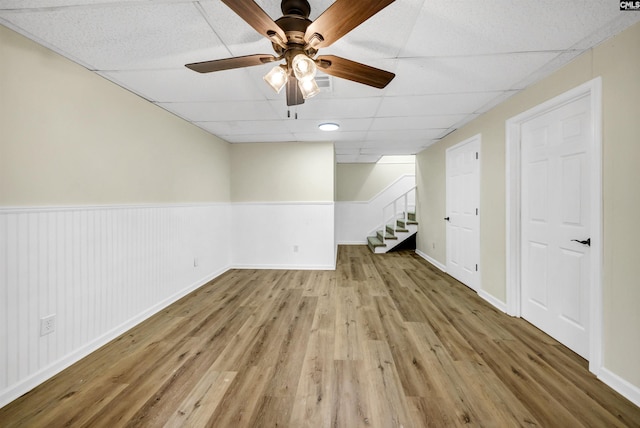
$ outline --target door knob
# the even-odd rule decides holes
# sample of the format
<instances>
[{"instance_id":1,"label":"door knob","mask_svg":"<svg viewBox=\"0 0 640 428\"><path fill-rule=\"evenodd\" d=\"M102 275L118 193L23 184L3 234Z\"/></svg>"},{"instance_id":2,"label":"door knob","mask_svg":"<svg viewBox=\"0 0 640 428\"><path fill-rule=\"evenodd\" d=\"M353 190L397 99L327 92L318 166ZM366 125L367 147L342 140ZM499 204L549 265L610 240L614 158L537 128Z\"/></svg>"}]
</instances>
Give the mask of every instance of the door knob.
<instances>
[{"instance_id":1,"label":"door knob","mask_svg":"<svg viewBox=\"0 0 640 428\"><path fill-rule=\"evenodd\" d=\"M572 242L577 242L584 245L590 246L590 238L585 239L587 240L582 240L572 239Z\"/></svg>"},{"instance_id":2,"label":"door knob","mask_svg":"<svg viewBox=\"0 0 640 428\"><path fill-rule=\"evenodd\" d=\"M450 217L445 217L444 220L449 221L450 221Z\"/></svg>"}]
</instances>

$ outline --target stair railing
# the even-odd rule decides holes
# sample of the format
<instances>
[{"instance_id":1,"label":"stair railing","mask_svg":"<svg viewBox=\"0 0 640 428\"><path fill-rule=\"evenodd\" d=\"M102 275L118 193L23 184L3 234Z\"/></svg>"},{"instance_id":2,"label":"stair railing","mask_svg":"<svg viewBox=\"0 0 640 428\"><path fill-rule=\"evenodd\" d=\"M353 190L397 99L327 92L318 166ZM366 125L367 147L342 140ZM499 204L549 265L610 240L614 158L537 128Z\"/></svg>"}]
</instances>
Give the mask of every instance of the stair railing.
<instances>
[{"instance_id":1,"label":"stair railing","mask_svg":"<svg viewBox=\"0 0 640 428\"><path fill-rule=\"evenodd\" d=\"M408 219L408 215L410 204L409 196L413 196L413 203L414 213L417 209L417 200L416 185L388 204L382 209L382 242L385 243L387 232L387 225L391 222L394 236L396 233L398 220L404 220L406 226ZM398 205L401 204L402 211L398 211ZM387 215L388 209L391 208L391 215Z\"/></svg>"}]
</instances>

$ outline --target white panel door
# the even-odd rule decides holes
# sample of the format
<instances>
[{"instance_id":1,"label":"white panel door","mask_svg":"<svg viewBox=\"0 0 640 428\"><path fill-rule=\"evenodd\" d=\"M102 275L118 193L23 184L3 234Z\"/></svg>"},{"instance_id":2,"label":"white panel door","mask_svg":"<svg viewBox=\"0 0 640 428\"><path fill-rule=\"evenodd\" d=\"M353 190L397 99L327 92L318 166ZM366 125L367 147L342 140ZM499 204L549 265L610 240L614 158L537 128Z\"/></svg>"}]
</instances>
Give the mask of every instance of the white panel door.
<instances>
[{"instance_id":1,"label":"white panel door","mask_svg":"<svg viewBox=\"0 0 640 428\"><path fill-rule=\"evenodd\" d=\"M446 152L446 257L447 273L476 291L479 286L479 181L480 175L479 163L480 143L479 135L450 148Z\"/></svg>"},{"instance_id":2,"label":"white panel door","mask_svg":"<svg viewBox=\"0 0 640 428\"><path fill-rule=\"evenodd\" d=\"M521 136L522 164L522 185L521 202L522 212L521 247L522 285L521 304L523 317L582 356L587 358L589 350L589 310L590 268L589 245L577 241L586 241L590 235L590 195L589 180L590 148L592 144L590 108L590 96L585 96L523 123Z\"/></svg>"}]
</instances>

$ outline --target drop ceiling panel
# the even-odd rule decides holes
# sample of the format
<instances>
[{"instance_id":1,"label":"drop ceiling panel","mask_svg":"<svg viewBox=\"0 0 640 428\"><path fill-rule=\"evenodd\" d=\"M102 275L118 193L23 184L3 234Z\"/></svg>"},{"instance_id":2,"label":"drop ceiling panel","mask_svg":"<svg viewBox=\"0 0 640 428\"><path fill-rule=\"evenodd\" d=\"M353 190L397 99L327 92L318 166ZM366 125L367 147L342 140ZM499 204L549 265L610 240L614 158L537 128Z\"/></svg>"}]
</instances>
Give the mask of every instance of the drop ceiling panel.
<instances>
[{"instance_id":1,"label":"drop ceiling panel","mask_svg":"<svg viewBox=\"0 0 640 428\"><path fill-rule=\"evenodd\" d=\"M366 131L337 132L334 132L329 135L323 131L318 131L314 132L299 132L293 133L298 141L330 141L334 142L341 141L352 141L356 146L360 146L367 135Z\"/></svg>"},{"instance_id":2,"label":"drop ceiling panel","mask_svg":"<svg viewBox=\"0 0 640 428\"><path fill-rule=\"evenodd\" d=\"M225 57L265 53L269 54L273 53L270 41L263 37L244 21L220 0L212 1L200 2L205 18L215 30L216 35L220 38L227 47L228 51L225 55L217 58L202 58L202 61L212 59L227 58Z\"/></svg>"},{"instance_id":3,"label":"drop ceiling panel","mask_svg":"<svg viewBox=\"0 0 640 428\"><path fill-rule=\"evenodd\" d=\"M388 96L470 92L481 92L505 90L512 89L529 74L534 70L538 70L557 56L558 52L535 52L463 57L434 57L406 59L397 66L397 75L401 76L389 86L387 92Z\"/></svg>"},{"instance_id":4,"label":"drop ceiling panel","mask_svg":"<svg viewBox=\"0 0 640 428\"><path fill-rule=\"evenodd\" d=\"M237 135L239 134L223 135L219 136L223 139L231 143L259 143L282 142L290 142L297 141L293 135L289 133L285 133L281 134L247 134Z\"/></svg>"},{"instance_id":5,"label":"drop ceiling panel","mask_svg":"<svg viewBox=\"0 0 640 428\"><path fill-rule=\"evenodd\" d=\"M432 140L417 140L413 141L395 140L390 140L385 143L381 141L367 141L365 146L361 148L361 153L365 153L368 151L372 151L376 153L389 149L398 150L402 150L403 152L398 154L408 154L407 151L419 151L423 148L429 145Z\"/></svg>"},{"instance_id":6,"label":"drop ceiling panel","mask_svg":"<svg viewBox=\"0 0 640 428\"><path fill-rule=\"evenodd\" d=\"M217 135L227 135L225 136L236 135L241 136L262 134L266 135L271 134L285 134L292 135L282 121L278 120L267 120L263 121L247 120L229 120L227 121L205 122L196 122L199 126Z\"/></svg>"},{"instance_id":7,"label":"drop ceiling panel","mask_svg":"<svg viewBox=\"0 0 640 428\"><path fill-rule=\"evenodd\" d=\"M328 99L323 97L324 94L320 93L319 95L305 102L304 104L287 108L285 98L269 101L274 109L278 111L283 119L287 118L287 111L298 114L298 119L312 119L323 120L328 117L337 117L350 119L355 118L368 118L373 117L376 113L380 99L374 98L359 98L349 99L348 101L336 99Z\"/></svg>"},{"instance_id":8,"label":"drop ceiling panel","mask_svg":"<svg viewBox=\"0 0 640 428\"><path fill-rule=\"evenodd\" d=\"M15 25L62 53L78 60L92 69L106 70L148 68L178 68L187 63L203 58L228 56L228 52L197 9L192 3L147 3L134 2L88 7L46 9L24 12L1 12L0 16L11 21Z\"/></svg>"},{"instance_id":9,"label":"drop ceiling panel","mask_svg":"<svg viewBox=\"0 0 640 428\"><path fill-rule=\"evenodd\" d=\"M453 5L450 0L432 0L425 2L410 37L401 53L402 57L425 56L449 56L542 51L567 49L583 39L584 35L598 28L604 23L616 17L619 13L617 2L594 0L581 2L559 2L555 0L540 0L528 2L505 0L494 0L480 3L475 0L459 0Z\"/></svg>"},{"instance_id":10,"label":"drop ceiling panel","mask_svg":"<svg viewBox=\"0 0 640 428\"><path fill-rule=\"evenodd\" d=\"M414 116L380 117L375 118L369 130L373 131L406 130L433 129L447 129L463 119L467 115L459 114L454 114L450 115Z\"/></svg>"},{"instance_id":11,"label":"drop ceiling panel","mask_svg":"<svg viewBox=\"0 0 640 428\"><path fill-rule=\"evenodd\" d=\"M499 95L501 94L497 92L481 92L479 93L442 94L414 96L392 97L387 97L382 100L378 111L378 115L383 117L429 115L458 114L470 114Z\"/></svg>"},{"instance_id":12,"label":"drop ceiling panel","mask_svg":"<svg viewBox=\"0 0 640 428\"><path fill-rule=\"evenodd\" d=\"M380 159L381 155L362 155L356 154L358 155L336 155L336 161L339 163L375 163Z\"/></svg>"},{"instance_id":13,"label":"drop ceiling panel","mask_svg":"<svg viewBox=\"0 0 640 428\"><path fill-rule=\"evenodd\" d=\"M47 7L47 8L83 5L95 5L111 3L121 3L121 0L0 0L0 9L21 9L42 8ZM129 0L131 3L136 2L144 2L149 0Z\"/></svg>"},{"instance_id":14,"label":"drop ceiling panel","mask_svg":"<svg viewBox=\"0 0 640 428\"><path fill-rule=\"evenodd\" d=\"M158 103L158 105L170 111L175 113L179 116L189 118L190 121L199 122L255 120L261 121L280 119L272 109L270 103L266 101L228 101L228 102L172 103Z\"/></svg>"},{"instance_id":15,"label":"drop ceiling panel","mask_svg":"<svg viewBox=\"0 0 640 428\"><path fill-rule=\"evenodd\" d=\"M409 155L415 153L416 148L412 146L398 146L388 145L386 146L375 147L369 148L363 148L360 153L362 157L362 155L375 155L379 157L387 155Z\"/></svg>"},{"instance_id":16,"label":"drop ceiling panel","mask_svg":"<svg viewBox=\"0 0 640 428\"><path fill-rule=\"evenodd\" d=\"M367 137L368 145L372 144L377 145L383 144L386 142L411 141L409 142L427 140L439 137L444 133L445 129L419 129L409 130L399 129L397 130L378 131L368 132Z\"/></svg>"},{"instance_id":17,"label":"drop ceiling panel","mask_svg":"<svg viewBox=\"0 0 640 428\"><path fill-rule=\"evenodd\" d=\"M404 45L410 36L414 24L424 1L420 0L403 0L394 2L356 28L350 33L348 38L343 38L326 49L323 49L322 54L330 53L358 61L363 61L370 58L396 58L402 50L398 48Z\"/></svg>"},{"instance_id":18,"label":"drop ceiling panel","mask_svg":"<svg viewBox=\"0 0 640 428\"><path fill-rule=\"evenodd\" d=\"M128 70L105 72L99 72L104 76L123 86L132 90L150 100L157 102L174 102L231 101L235 100L248 101L257 101L264 100L263 96L257 91L253 81L249 79L240 69L238 73L212 73L206 74L196 73L184 67L178 69Z\"/></svg>"},{"instance_id":19,"label":"drop ceiling panel","mask_svg":"<svg viewBox=\"0 0 640 428\"><path fill-rule=\"evenodd\" d=\"M364 138L363 139L345 140L347 139L339 140L334 140L335 147L339 147L344 149L348 149L359 150L366 146L366 142Z\"/></svg>"},{"instance_id":20,"label":"drop ceiling panel","mask_svg":"<svg viewBox=\"0 0 640 428\"><path fill-rule=\"evenodd\" d=\"M371 118L351 119L341 119L340 116L326 116L326 119L320 120L304 120L306 119L290 120L284 121L288 129L294 132L300 133L304 132L308 133L313 132L323 136L326 139L332 139L334 136L342 134L346 132L352 132L356 131L365 132L370 128L373 121ZM322 123L328 123L337 123L341 126L339 130L330 132L318 130L318 126Z\"/></svg>"}]
</instances>

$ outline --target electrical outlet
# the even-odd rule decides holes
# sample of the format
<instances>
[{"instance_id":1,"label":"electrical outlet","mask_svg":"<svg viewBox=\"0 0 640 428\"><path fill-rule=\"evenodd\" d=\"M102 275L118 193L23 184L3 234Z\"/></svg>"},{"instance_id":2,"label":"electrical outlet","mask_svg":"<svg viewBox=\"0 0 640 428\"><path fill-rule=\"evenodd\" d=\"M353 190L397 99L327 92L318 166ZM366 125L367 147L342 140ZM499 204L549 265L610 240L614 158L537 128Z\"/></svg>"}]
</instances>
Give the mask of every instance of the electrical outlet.
<instances>
[{"instance_id":1,"label":"electrical outlet","mask_svg":"<svg viewBox=\"0 0 640 428\"><path fill-rule=\"evenodd\" d=\"M194 267L198 267L199 266L199 262L198 258L194 258L193 265Z\"/></svg>"},{"instance_id":2,"label":"electrical outlet","mask_svg":"<svg viewBox=\"0 0 640 428\"><path fill-rule=\"evenodd\" d=\"M299 247L298 245L294 245L293 248L293 252L296 253L299 251Z\"/></svg>"},{"instance_id":3,"label":"electrical outlet","mask_svg":"<svg viewBox=\"0 0 640 428\"><path fill-rule=\"evenodd\" d=\"M54 332L55 330L55 319L56 315L54 314L40 319L40 336L44 336Z\"/></svg>"}]
</instances>

